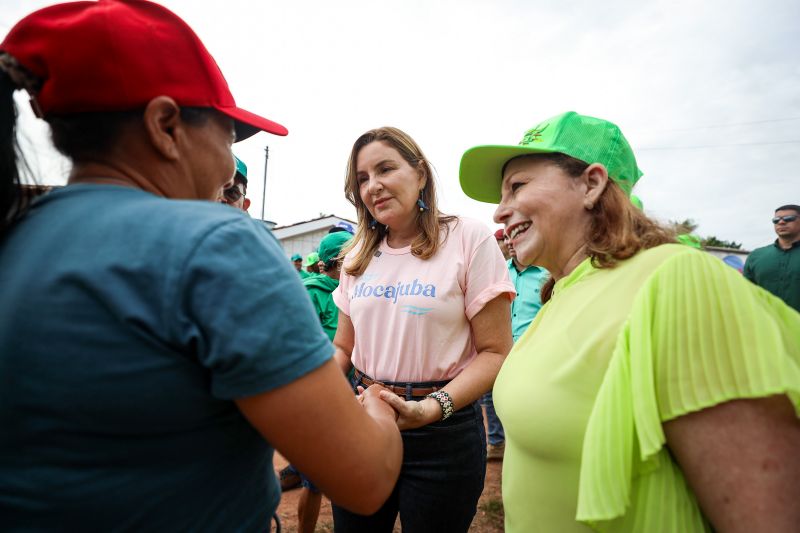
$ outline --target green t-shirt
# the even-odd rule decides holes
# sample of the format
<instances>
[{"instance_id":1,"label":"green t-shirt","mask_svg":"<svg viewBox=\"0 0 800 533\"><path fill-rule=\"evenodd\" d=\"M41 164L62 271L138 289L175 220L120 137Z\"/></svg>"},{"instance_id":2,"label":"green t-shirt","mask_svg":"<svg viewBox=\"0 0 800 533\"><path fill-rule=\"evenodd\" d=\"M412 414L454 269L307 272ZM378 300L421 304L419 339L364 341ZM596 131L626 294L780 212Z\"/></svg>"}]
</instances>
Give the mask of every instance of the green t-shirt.
<instances>
[{"instance_id":1,"label":"green t-shirt","mask_svg":"<svg viewBox=\"0 0 800 533\"><path fill-rule=\"evenodd\" d=\"M313 306L319 319L323 329L332 342L335 335L338 324L338 309L333 300L332 293L339 285L339 281L323 274L310 276L303 280L303 284L307 290Z\"/></svg>"},{"instance_id":2,"label":"green t-shirt","mask_svg":"<svg viewBox=\"0 0 800 533\"><path fill-rule=\"evenodd\" d=\"M645 251L611 269L595 269L588 259L555 285L553 297L542 309L506 359L494 386L494 404L507 433L503 472L503 494L507 533L557 532L604 531L617 532L648 531L692 533L711 529L665 444L662 422L733 399L787 394L800 411L800 315L771 294L747 282L740 274L709 254L674 243Z\"/></svg>"},{"instance_id":3,"label":"green t-shirt","mask_svg":"<svg viewBox=\"0 0 800 533\"><path fill-rule=\"evenodd\" d=\"M746 278L780 298L795 310L800 311L800 241L795 242L791 248L786 250L779 247L777 241L772 244L755 250L748 256L743 272Z\"/></svg>"}]
</instances>

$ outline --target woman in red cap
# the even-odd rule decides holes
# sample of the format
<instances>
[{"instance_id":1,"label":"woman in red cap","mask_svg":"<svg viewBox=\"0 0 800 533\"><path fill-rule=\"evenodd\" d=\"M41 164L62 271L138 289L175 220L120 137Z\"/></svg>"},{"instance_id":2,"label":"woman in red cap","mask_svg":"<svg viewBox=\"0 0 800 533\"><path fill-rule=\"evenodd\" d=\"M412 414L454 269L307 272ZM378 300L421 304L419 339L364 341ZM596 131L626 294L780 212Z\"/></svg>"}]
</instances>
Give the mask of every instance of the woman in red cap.
<instances>
[{"instance_id":1,"label":"woman in red cap","mask_svg":"<svg viewBox=\"0 0 800 533\"><path fill-rule=\"evenodd\" d=\"M0 271L2 275L0 319L0 512L3 529L80 530L266 530L281 494L271 466L274 445L336 502L356 512L371 513L387 498L397 478L402 447L393 410L370 387L359 406L332 360L333 347L319 325L304 290L276 240L259 222L212 201L235 174L231 144L261 130L285 136L283 126L238 108L217 66L191 29L170 11L150 2L99 1L62 4L37 11L16 24L0 46ZM68 185L27 205L20 192L20 163L15 151L16 110L12 96L15 90L27 89L36 112L50 124L54 146L73 162Z\"/></svg>"}]
</instances>

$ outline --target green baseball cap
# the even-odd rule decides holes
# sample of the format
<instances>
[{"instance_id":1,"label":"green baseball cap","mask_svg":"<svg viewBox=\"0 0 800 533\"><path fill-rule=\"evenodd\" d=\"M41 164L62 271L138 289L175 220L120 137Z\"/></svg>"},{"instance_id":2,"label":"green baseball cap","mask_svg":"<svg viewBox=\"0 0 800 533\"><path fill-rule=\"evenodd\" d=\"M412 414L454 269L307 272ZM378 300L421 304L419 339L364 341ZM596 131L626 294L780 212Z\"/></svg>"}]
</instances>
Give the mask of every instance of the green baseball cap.
<instances>
[{"instance_id":1,"label":"green baseball cap","mask_svg":"<svg viewBox=\"0 0 800 533\"><path fill-rule=\"evenodd\" d=\"M702 249L702 244L701 239L697 236L693 234L683 234L676 237L677 241L682 244L698 249Z\"/></svg>"},{"instance_id":2,"label":"green baseball cap","mask_svg":"<svg viewBox=\"0 0 800 533\"><path fill-rule=\"evenodd\" d=\"M570 111L548 119L527 131L518 145L490 145L473 147L463 154L460 166L460 184L465 194L475 200L496 204L500 202L500 190L503 166L510 160L519 156L541 153L562 153L590 164L599 162L605 166L611 179L628 195L642 174L637 165L632 149L618 127L614 124L605 120L578 114Z\"/></svg>"},{"instance_id":3,"label":"green baseball cap","mask_svg":"<svg viewBox=\"0 0 800 533\"><path fill-rule=\"evenodd\" d=\"M301 255L296 253L293 256L292 254L291 260L292 262L303 259Z\"/></svg>"},{"instance_id":4,"label":"green baseball cap","mask_svg":"<svg viewBox=\"0 0 800 533\"><path fill-rule=\"evenodd\" d=\"M338 256L344 246L353 239L353 235L345 231L344 231L327 234L321 241L318 248L319 260L325 263L327 263Z\"/></svg>"},{"instance_id":5,"label":"green baseball cap","mask_svg":"<svg viewBox=\"0 0 800 533\"><path fill-rule=\"evenodd\" d=\"M305 261L303 265L307 267L318 263L320 259L319 260L319 255L317 252L313 252L308 254Z\"/></svg>"},{"instance_id":6,"label":"green baseball cap","mask_svg":"<svg viewBox=\"0 0 800 533\"><path fill-rule=\"evenodd\" d=\"M236 156L234 155L236 166L236 177L242 180L246 186L248 181L247 176L247 167L245 163Z\"/></svg>"}]
</instances>

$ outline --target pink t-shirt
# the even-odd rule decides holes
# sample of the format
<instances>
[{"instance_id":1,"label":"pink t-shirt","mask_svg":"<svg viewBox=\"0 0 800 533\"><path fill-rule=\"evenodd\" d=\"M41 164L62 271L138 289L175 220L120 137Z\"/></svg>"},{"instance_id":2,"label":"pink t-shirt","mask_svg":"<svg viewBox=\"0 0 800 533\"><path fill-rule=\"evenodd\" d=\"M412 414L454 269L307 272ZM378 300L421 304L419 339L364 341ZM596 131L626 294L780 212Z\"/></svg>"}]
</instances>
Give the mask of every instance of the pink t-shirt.
<instances>
[{"instance_id":1,"label":"pink t-shirt","mask_svg":"<svg viewBox=\"0 0 800 533\"><path fill-rule=\"evenodd\" d=\"M412 255L409 247L393 249L383 242L363 274L357 278L342 272L339 286L332 295L339 309L350 317L354 327L355 339L352 361L355 367L372 378L383 381L415 382L449 380L458 375L477 355L469 322L487 303L502 293L513 299L515 295L506 264L491 231L485 225L470 219L461 218L450 224L450 233L433 258L424 260ZM352 257L352 251L345 259L345 264Z\"/></svg>"}]
</instances>

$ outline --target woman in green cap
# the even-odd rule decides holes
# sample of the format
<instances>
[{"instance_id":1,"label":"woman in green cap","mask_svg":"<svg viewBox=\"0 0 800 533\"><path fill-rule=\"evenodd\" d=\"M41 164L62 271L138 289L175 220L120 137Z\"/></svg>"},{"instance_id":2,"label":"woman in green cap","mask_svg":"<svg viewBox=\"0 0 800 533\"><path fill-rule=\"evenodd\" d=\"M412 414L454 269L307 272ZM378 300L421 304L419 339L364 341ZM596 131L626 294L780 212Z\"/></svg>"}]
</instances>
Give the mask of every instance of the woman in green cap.
<instances>
[{"instance_id":1,"label":"woman in green cap","mask_svg":"<svg viewBox=\"0 0 800 533\"><path fill-rule=\"evenodd\" d=\"M494 387L494 404L506 430L507 443L503 471L503 493L507 532L652 531L681 533L707 531L796 531L800 520L800 422L800 315L708 254L676 243L674 235L648 218L628 200L631 189L641 174L631 149L618 127L606 121L570 112L551 118L529 131L517 146L481 146L468 150L461 160L460 183L468 197L498 204L494 220L503 223L520 262L544 267L553 275L542 292L544 307L505 361Z\"/></svg>"}]
</instances>

